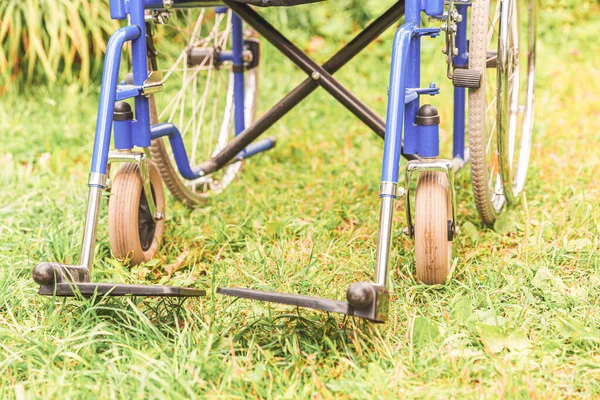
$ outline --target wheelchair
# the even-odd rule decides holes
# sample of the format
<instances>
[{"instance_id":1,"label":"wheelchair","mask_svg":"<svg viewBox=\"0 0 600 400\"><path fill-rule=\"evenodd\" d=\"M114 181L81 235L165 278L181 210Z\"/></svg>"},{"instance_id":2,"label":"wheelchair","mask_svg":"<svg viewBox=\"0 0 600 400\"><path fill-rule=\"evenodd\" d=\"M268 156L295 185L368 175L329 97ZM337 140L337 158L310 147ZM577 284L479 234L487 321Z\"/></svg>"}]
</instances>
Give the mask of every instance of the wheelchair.
<instances>
[{"instance_id":1,"label":"wheelchair","mask_svg":"<svg viewBox=\"0 0 600 400\"><path fill-rule=\"evenodd\" d=\"M355 282L348 287L345 301L243 288L217 288L217 294L310 308L354 316L375 322L386 322L389 300L388 275L392 242L394 203L399 200L405 201L406 223L402 232L414 239L416 279L425 284L444 284L452 267L452 242L459 233L454 176L460 170L470 164L475 205L483 223L491 225L506 208L518 203L525 184L533 135L536 37L534 0L399 0L320 66L260 15L259 7L300 5L314 0L109 0L112 19L129 21L112 35L107 45L88 185L89 196L79 265L42 262L33 269L33 278L39 285L42 296L204 296L206 291L183 287L90 282L102 191L110 190L108 209L109 241L114 258L136 264L148 262L157 254L165 231L165 185L174 198L190 207L201 207L237 180L245 160L275 147L276 139L260 135L320 86L383 139L382 175L379 187L380 207L374 277L372 282ZM402 20L392 43L385 121L332 76L387 29ZM438 38L443 48L446 74L453 84L453 136L452 157L440 158L440 116L436 107L424 100L441 92L436 84L421 86L421 38ZM261 55L261 41L267 41L307 74L307 78L266 112L257 117ZM119 77L125 44L130 43L132 73ZM165 23L175 27L170 34L159 35ZM112 164L120 164L113 179L107 178ZM404 181L400 181L402 158L405 162ZM422 27L426 17L432 22Z\"/></svg>"}]
</instances>

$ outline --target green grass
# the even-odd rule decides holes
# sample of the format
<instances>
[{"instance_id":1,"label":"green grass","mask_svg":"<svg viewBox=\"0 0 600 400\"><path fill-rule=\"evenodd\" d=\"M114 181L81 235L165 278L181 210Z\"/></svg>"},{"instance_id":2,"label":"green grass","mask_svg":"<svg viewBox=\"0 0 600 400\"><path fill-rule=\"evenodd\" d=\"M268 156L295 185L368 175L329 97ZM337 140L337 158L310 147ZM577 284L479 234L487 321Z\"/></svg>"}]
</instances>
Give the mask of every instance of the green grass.
<instances>
[{"instance_id":1,"label":"green grass","mask_svg":"<svg viewBox=\"0 0 600 400\"><path fill-rule=\"evenodd\" d=\"M399 233L404 225L403 204L396 209L391 276L391 303L388 324L376 325L319 312L220 297L213 290L225 285L291 292L342 299L349 283L372 278L377 224L381 140L320 90L270 130L280 139L277 148L248 162L239 181L205 207L191 211L169 199L166 241L157 261L131 270L110 258L104 205L98 236L94 281L182 285L208 288L209 295L204 300L188 300L181 305L138 299L83 301L41 298L31 278L31 269L39 260L75 262L78 256L87 192L86 184L98 92L74 87L35 89L29 97L4 96L0 103L1 149L0 200L0 398L401 398L596 398L600 396L600 186L598 182L600 134L596 125L600 115L599 58L594 54L599 8L592 4L582 16L559 5L541 13L536 135L526 199L494 231L479 224L470 188L469 172L460 173L457 184L461 233L454 242L457 265L452 281L444 287L427 287L414 282L412 242ZM383 115L391 31L384 38L338 74L343 83ZM263 111L304 77L266 45L260 101ZM434 62L423 75L444 84L445 93L431 101L440 107L446 131L450 124L449 92L438 41L427 41L424 50ZM563 27L566 16L578 20L571 30ZM183 259L183 267L169 275L166 269Z\"/></svg>"}]
</instances>

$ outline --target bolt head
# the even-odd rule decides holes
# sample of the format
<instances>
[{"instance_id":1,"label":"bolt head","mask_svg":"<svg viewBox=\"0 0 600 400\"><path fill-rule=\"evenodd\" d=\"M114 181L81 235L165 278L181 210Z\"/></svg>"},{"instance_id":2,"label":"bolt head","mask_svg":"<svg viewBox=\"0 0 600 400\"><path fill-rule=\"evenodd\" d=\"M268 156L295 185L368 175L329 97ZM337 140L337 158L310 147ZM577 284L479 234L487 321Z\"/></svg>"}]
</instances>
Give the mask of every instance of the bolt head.
<instances>
[{"instance_id":1,"label":"bolt head","mask_svg":"<svg viewBox=\"0 0 600 400\"><path fill-rule=\"evenodd\" d=\"M319 72L315 71L313 73L312 71L311 78L314 80L319 80L321 76L320 76Z\"/></svg>"},{"instance_id":2,"label":"bolt head","mask_svg":"<svg viewBox=\"0 0 600 400\"><path fill-rule=\"evenodd\" d=\"M357 282L352 284L351 284L347 291L347 298L348 302L353 308L358 309L364 309L372 305L375 297L373 288L371 284L366 282Z\"/></svg>"}]
</instances>

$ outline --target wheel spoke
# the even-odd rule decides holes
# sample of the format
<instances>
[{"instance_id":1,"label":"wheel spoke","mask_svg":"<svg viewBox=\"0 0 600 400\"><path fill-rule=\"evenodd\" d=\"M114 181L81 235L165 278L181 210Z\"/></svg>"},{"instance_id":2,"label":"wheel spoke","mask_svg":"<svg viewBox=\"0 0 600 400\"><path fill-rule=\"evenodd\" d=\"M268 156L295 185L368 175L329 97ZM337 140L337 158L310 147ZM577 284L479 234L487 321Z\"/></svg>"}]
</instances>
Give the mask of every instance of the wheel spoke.
<instances>
[{"instance_id":1,"label":"wheel spoke","mask_svg":"<svg viewBox=\"0 0 600 400\"><path fill-rule=\"evenodd\" d=\"M215 58L218 50L231 52L232 12L218 13L203 10L199 12L190 9L182 14L172 25L183 21L184 28L168 25L171 30L170 35L164 35L168 39L168 46L158 46L158 64L164 63L166 67L158 70L163 72L162 82L165 86L164 93L155 98L164 100L162 104L157 104L159 121L165 119L176 124L180 131L192 166L209 158L219 152L227 145L234 135L233 123L234 115L234 76L230 61L216 62ZM186 201L190 198L205 198L208 192L220 192L234 179L242 164L238 162L230 165L216 172L192 181L186 181L176 175L173 180L178 186L173 193L179 198L178 193L185 193ZM245 79L246 88L244 113L245 121L248 125L252 123L257 82L254 78L257 69L245 73L245 78L252 75L253 79ZM188 65L188 54L191 49L205 51L206 56L199 60L197 65ZM165 147L163 160L174 165L175 161L169 147Z\"/></svg>"}]
</instances>

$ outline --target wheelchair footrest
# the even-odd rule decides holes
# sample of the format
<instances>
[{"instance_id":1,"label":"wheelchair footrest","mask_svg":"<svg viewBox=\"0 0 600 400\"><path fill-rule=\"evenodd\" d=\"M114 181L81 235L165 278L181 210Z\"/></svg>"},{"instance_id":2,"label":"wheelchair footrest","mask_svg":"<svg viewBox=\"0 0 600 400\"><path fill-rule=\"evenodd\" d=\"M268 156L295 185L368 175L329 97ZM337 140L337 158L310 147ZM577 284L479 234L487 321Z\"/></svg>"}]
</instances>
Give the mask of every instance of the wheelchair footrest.
<instances>
[{"instance_id":1,"label":"wheelchair footrest","mask_svg":"<svg viewBox=\"0 0 600 400\"><path fill-rule=\"evenodd\" d=\"M218 287L217 293L230 296L261 301L314 309L327 312L331 312L363 318L375 322L384 322L384 317L377 306L377 301L374 301L372 307L368 306L362 309L356 309L346 302L335 300L303 295L284 293L272 292L241 288L226 288ZM387 313L387 291L386 293L385 305Z\"/></svg>"},{"instance_id":2,"label":"wheelchair footrest","mask_svg":"<svg viewBox=\"0 0 600 400\"><path fill-rule=\"evenodd\" d=\"M70 297L117 296L133 296L156 297L198 297L207 295L205 290L196 289L172 286L148 285L114 284L104 283L59 283L40 285L39 295L43 295L65 297Z\"/></svg>"}]
</instances>

